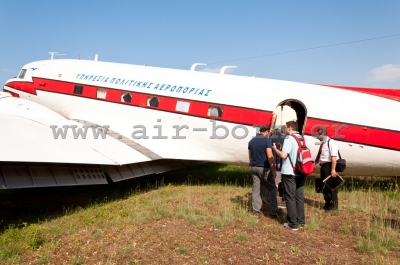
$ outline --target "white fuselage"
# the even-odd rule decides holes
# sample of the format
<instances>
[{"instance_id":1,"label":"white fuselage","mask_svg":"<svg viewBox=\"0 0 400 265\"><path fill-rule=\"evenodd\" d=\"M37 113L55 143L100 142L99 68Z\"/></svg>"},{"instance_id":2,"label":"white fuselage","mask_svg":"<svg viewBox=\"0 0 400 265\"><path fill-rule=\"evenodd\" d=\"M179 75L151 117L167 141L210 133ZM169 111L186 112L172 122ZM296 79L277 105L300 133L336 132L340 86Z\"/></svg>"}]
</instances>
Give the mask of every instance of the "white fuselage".
<instances>
[{"instance_id":1,"label":"white fuselage","mask_svg":"<svg viewBox=\"0 0 400 265\"><path fill-rule=\"evenodd\" d=\"M210 161L223 163L248 165L247 145L261 124L269 124L272 113L278 104L286 100L291 100L303 108L304 114L301 118L306 141L315 159L318 150L317 139L313 137L314 130L319 126L327 126L329 136L336 137L341 154L347 161L346 174L391 176L400 174L400 120L396 113L400 113L400 105L397 101L382 97L325 86L267 79L152 67L80 60L51 60L31 63L24 66L27 71L23 78L9 79L4 89L49 108L70 120L104 126L109 125L111 130L135 142L165 159L180 159ZM209 107L219 107L223 113L221 117L209 116ZM150 97L158 97L159 107L148 106ZM121 96L129 92L132 98L132 102L123 102ZM76 86L83 86L82 94L73 93ZM100 90L106 90L104 99ZM139 139L133 137L146 136Z\"/></svg>"}]
</instances>

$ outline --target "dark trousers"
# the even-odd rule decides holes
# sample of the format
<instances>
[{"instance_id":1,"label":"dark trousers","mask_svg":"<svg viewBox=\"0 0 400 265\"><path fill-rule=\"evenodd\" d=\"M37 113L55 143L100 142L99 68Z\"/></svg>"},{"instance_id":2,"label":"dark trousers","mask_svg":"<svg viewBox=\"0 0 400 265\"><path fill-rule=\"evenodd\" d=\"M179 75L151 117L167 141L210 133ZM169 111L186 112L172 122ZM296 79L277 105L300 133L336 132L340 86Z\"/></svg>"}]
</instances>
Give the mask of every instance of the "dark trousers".
<instances>
[{"instance_id":1,"label":"dark trousers","mask_svg":"<svg viewBox=\"0 0 400 265\"><path fill-rule=\"evenodd\" d=\"M324 209L333 209L337 210L338 208L338 189L332 190L334 191L330 190L327 186L324 186L322 190L323 196L324 196L325 204ZM329 162L330 163L325 163L321 165L320 173L321 179L322 181L326 179L327 177L331 175L331 165L333 165Z\"/></svg>"},{"instance_id":2,"label":"dark trousers","mask_svg":"<svg viewBox=\"0 0 400 265\"><path fill-rule=\"evenodd\" d=\"M286 204L287 212L287 222L291 228L298 228L298 224L305 224L304 201L304 186L306 178L305 176L298 176L288 175L282 174L282 180L284 187L284 196Z\"/></svg>"}]
</instances>

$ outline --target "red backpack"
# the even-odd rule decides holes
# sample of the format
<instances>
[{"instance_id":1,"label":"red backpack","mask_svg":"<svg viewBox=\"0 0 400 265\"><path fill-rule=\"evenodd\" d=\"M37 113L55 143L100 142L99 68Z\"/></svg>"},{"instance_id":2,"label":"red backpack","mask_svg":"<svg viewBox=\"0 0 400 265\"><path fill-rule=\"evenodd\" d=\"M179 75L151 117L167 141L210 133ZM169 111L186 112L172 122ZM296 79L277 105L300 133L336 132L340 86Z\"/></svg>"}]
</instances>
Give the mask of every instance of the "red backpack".
<instances>
[{"instance_id":1,"label":"red backpack","mask_svg":"<svg viewBox=\"0 0 400 265\"><path fill-rule=\"evenodd\" d=\"M295 173L299 173L302 175L308 175L313 173L315 169L315 165L313 160L312 159L311 153L305 142L305 137L303 137L302 144L299 138L293 134L291 134L295 139L297 141L298 145L296 164L294 166L290 158L290 154L288 154L290 162L292 166Z\"/></svg>"}]
</instances>

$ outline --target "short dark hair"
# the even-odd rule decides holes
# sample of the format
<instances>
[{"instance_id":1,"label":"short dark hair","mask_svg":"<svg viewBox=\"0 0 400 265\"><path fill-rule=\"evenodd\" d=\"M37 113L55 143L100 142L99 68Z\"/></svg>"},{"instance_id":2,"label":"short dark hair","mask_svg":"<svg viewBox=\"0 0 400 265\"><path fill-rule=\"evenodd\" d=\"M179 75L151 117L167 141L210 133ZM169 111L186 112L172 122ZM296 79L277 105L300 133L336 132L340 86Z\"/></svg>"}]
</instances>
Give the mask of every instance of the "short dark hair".
<instances>
[{"instance_id":1,"label":"short dark hair","mask_svg":"<svg viewBox=\"0 0 400 265\"><path fill-rule=\"evenodd\" d=\"M298 131L298 125L296 121L288 121L287 123L286 121L286 126L287 128L291 127L293 129L291 130Z\"/></svg>"},{"instance_id":2,"label":"short dark hair","mask_svg":"<svg viewBox=\"0 0 400 265\"><path fill-rule=\"evenodd\" d=\"M269 126L267 125L261 125L260 129L259 130L260 132L264 132L269 130Z\"/></svg>"},{"instance_id":3,"label":"short dark hair","mask_svg":"<svg viewBox=\"0 0 400 265\"><path fill-rule=\"evenodd\" d=\"M322 128L320 128L315 132L319 135L328 135L326 133L326 129Z\"/></svg>"}]
</instances>

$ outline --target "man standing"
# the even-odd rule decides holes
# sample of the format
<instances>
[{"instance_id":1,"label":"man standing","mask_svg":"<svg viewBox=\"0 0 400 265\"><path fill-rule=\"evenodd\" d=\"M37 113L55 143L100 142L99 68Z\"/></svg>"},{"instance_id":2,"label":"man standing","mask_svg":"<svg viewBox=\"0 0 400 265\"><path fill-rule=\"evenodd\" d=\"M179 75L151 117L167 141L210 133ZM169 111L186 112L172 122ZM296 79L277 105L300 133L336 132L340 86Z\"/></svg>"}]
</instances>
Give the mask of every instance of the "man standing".
<instances>
[{"instance_id":1,"label":"man standing","mask_svg":"<svg viewBox=\"0 0 400 265\"><path fill-rule=\"evenodd\" d=\"M326 134L326 130L322 129L318 129L316 133L316 137L321 141L321 145L315 161L316 165L319 161L320 167L320 176L321 180L319 190L322 190L325 202L323 209L326 211L334 210L338 210L338 189L332 190L325 186L323 186L323 180L327 178L328 176L337 177L337 173L335 171L338 153L338 148L335 140L329 138Z\"/></svg>"},{"instance_id":2,"label":"man standing","mask_svg":"<svg viewBox=\"0 0 400 265\"><path fill-rule=\"evenodd\" d=\"M304 204L304 187L306 176L302 175L295 175L299 173L294 171L293 167L297 160L298 145L296 139L292 135L296 135L301 141L302 137L298 132L298 124L294 121L286 122L286 132L287 136L284 141L282 151L278 150L274 144L273 149L276 153L279 156L283 159L281 168L282 180L284 187L284 194L287 210L287 221L284 225L284 227L297 231L299 226L303 227L305 223Z\"/></svg>"},{"instance_id":3,"label":"man standing","mask_svg":"<svg viewBox=\"0 0 400 265\"><path fill-rule=\"evenodd\" d=\"M282 150L283 143L286 136L286 125L283 125L280 129L280 134L271 136L271 138L270 138L273 144L275 143L276 146L278 150ZM276 169L276 175L275 182L278 189L278 186L281 181L281 172L282 158L275 154L277 153L273 152Z\"/></svg>"},{"instance_id":4,"label":"man standing","mask_svg":"<svg viewBox=\"0 0 400 265\"><path fill-rule=\"evenodd\" d=\"M270 214L275 215L279 214L282 210L278 208L277 201L277 192L275 184L276 171L273 157L271 140L267 136L269 132L269 127L263 124L260 128L260 133L250 140L248 146L249 164L252 168L253 184L252 196L253 208L253 214L258 216L261 212L262 203L260 186L265 182L269 192L271 205Z\"/></svg>"},{"instance_id":5,"label":"man standing","mask_svg":"<svg viewBox=\"0 0 400 265\"><path fill-rule=\"evenodd\" d=\"M273 115L271 121L271 132L275 134L279 134L280 128L286 124L286 122L291 121L296 121L297 123L297 115L295 111L291 106L291 105L290 101L286 101L281 104L281 105L277 106L273 113Z\"/></svg>"}]
</instances>

